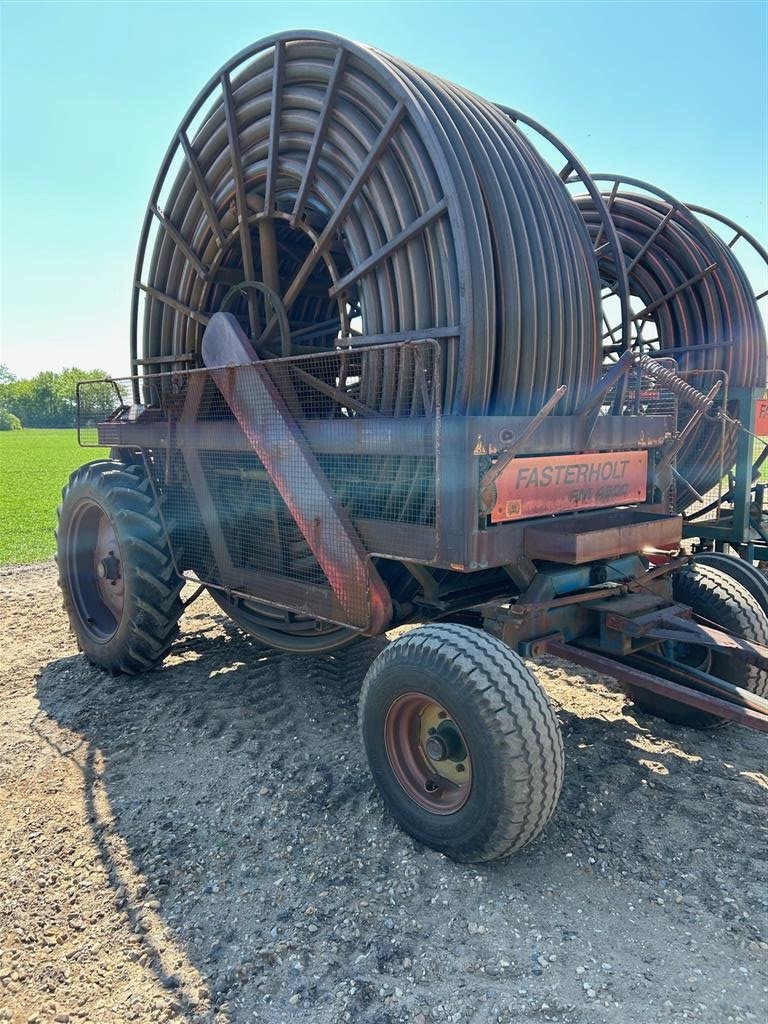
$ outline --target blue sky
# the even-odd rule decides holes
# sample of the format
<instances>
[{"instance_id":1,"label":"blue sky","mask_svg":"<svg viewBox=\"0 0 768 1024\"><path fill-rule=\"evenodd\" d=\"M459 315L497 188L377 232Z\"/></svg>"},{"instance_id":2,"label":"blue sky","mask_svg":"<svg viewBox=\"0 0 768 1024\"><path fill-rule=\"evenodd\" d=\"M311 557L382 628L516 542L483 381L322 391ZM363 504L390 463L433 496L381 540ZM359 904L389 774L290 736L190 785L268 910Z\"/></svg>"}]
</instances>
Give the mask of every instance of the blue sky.
<instances>
[{"instance_id":1,"label":"blue sky","mask_svg":"<svg viewBox=\"0 0 768 1024\"><path fill-rule=\"evenodd\" d=\"M0 9L2 48L2 228L0 256L1 314L0 360L21 376L74 364L127 374L129 307L134 258L143 212L159 163L175 128L198 89L226 59L252 41L279 30L304 27L330 30L379 46L498 101L520 108L558 133L593 171L614 171L650 180L684 200L720 209L765 241L768 234L767 4L756 2L694 3L230 3L4 3Z\"/></svg>"}]
</instances>

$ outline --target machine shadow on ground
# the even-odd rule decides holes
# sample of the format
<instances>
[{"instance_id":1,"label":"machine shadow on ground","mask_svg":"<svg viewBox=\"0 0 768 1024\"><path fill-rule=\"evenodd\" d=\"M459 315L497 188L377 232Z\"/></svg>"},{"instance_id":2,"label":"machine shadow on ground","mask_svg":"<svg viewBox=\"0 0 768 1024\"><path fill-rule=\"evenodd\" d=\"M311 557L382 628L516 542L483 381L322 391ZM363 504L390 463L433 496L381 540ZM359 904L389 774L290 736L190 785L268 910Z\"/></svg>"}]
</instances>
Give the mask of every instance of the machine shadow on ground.
<instances>
[{"instance_id":1,"label":"machine shadow on ground","mask_svg":"<svg viewBox=\"0 0 768 1024\"><path fill-rule=\"evenodd\" d=\"M108 677L77 656L50 662L37 677L38 734L79 766L94 845L141 958L189 1019L251 1019L278 1020L289 1009L297 1020L336 1020L342 1008L358 1021L401 1020L383 1001L410 962L412 981L402 997L415 1014L459 973L506 948L508 965L492 984L504 991L537 984L553 1000L554 970L543 979L535 950L556 941L567 964L570 942L580 931L610 952L612 937L597 939L590 933L590 906L658 913L660 932L683 938L712 914L742 942L758 935L760 888L755 882L724 902L723 892L741 877L755 877L766 792L759 737L734 728L712 735L677 729L644 716L633 719L623 699L599 681L573 682L573 672L552 662L539 670L561 720L566 750L566 782L556 817L534 846L507 861L483 866L458 865L412 842L391 823L374 791L357 735L357 694L366 669L387 641L371 640L333 655L302 657L262 649L220 616L189 615L186 630L165 666L143 677ZM448 949L439 977L418 959L425 936ZM469 972L464 998L482 1002L490 978ZM485 924L473 930L480 883L487 908ZM623 998L649 982L625 980ZM666 907L682 907L682 923L665 917ZM45 724L51 718L72 741L63 746L60 732ZM567 1006L569 979L562 980L562 1006Z\"/></svg>"}]
</instances>

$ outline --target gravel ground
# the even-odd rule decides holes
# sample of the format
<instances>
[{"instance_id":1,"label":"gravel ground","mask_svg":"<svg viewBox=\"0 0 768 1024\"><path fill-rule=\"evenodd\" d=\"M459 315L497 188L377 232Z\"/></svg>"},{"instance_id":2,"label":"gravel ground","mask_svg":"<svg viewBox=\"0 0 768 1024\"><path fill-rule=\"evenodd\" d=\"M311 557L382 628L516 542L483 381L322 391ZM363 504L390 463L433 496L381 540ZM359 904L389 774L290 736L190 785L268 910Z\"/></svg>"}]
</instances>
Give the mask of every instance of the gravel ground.
<instances>
[{"instance_id":1,"label":"gravel ground","mask_svg":"<svg viewBox=\"0 0 768 1024\"><path fill-rule=\"evenodd\" d=\"M612 1022L764 1022L768 1017L768 872L765 861L768 782L765 737L734 727L712 735L672 727L635 712L605 679L550 660L536 669L558 711L566 746L566 783L556 817L537 843L508 861L480 867L458 865L412 842L387 818L370 780L357 738L356 697L363 674L384 641L372 641L344 654L307 659L262 650L230 625L206 597L190 608L181 638L164 668L141 678L108 678L77 656L61 607L52 564L0 570L3 645L0 661L0 1021L110 1024L127 1021L408 1024L443 1022Z\"/></svg>"}]
</instances>

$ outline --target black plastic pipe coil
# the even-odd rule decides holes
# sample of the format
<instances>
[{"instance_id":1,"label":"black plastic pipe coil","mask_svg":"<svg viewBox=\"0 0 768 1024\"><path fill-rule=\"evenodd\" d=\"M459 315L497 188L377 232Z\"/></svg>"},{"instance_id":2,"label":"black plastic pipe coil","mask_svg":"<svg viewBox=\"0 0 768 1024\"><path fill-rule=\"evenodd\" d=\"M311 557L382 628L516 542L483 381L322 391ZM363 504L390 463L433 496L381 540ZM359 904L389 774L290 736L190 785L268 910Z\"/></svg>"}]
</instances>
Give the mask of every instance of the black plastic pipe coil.
<instances>
[{"instance_id":1,"label":"black plastic pipe coil","mask_svg":"<svg viewBox=\"0 0 768 1024\"><path fill-rule=\"evenodd\" d=\"M616 289L616 251L604 245L607 206L622 245L631 294L651 309L659 343L645 350L656 356L673 355L683 371L725 369L731 385L757 386L766 382L766 337L749 284L729 248L682 205L655 189L655 194L607 191L573 199L563 181L568 178L568 165L558 177L506 112L466 90L375 49L316 31L271 36L237 55L206 84L187 114L165 156L147 210L136 265L132 316L132 365L145 373L198 365L202 330L232 285L250 278L265 281L285 298L296 351L333 347L339 332L358 324L367 342L435 336L444 345L444 411L526 415L535 412L561 383L569 389L557 413L574 411L599 377L606 346L615 343L602 337L600 287ZM699 491L715 484L719 466L710 439L700 431L680 454L681 470ZM361 382L361 398L368 404L391 410L394 383L386 380L387 360L378 363L382 377ZM258 333L265 331L271 313L256 292L234 310ZM320 254L306 277L290 290L314 248ZM278 353L275 338L262 333L264 354ZM702 388L709 378L703 373L687 380Z\"/></svg>"},{"instance_id":2,"label":"black plastic pipe coil","mask_svg":"<svg viewBox=\"0 0 768 1024\"><path fill-rule=\"evenodd\" d=\"M633 341L635 348L656 358L673 357L686 383L706 393L724 370L729 413L737 419L740 411L733 389L766 384L766 333L750 283L737 259L725 242L673 197L643 182L627 179L610 179L639 189L605 192L623 252L636 313L652 309L652 329ZM702 494L716 486L735 459L736 431L712 419L703 420L677 454L678 471ZM589 196L578 196L576 200L594 239L601 229L601 213ZM615 276L610 254L599 258L601 277L608 284ZM678 505L683 510L696 500L684 486L678 490ZM679 418L683 426L694 407L682 399Z\"/></svg>"},{"instance_id":3,"label":"black plastic pipe coil","mask_svg":"<svg viewBox=\"0 0 768 1024\"><path fill-rule=\"evenodd\" d=\"M377 153L358 192L335 223L334 239L288 314L298 343L310 323L332 322L320 342L331 348L339 327L339 297L327 298L333 279L350 274L402 233L414 233L350 286L344 299L359 302L363 334L386 340L434 334L445 339L445 408L457 412L530 414L564 381L571 389L560 410L574 409L599 375L598 319L600 286L589 236L564 185L505 113L467 91L376 50L321 33L273 36L237 56L210 81L193 105L165 159L147 213L137 265L133 334L134 356L142 333L144 367L169 369L170 357L198 352L203 316L215 311L236 276L247 277L238 227L238 184L225 108L225 90L231 94L256 278L266 269L260 264L262 211L276 228L280 252L279 285L283 293L317 237L338 212L372 150ZM143 316L137 296L146 294Z\"/></svg>"}]
</instances>

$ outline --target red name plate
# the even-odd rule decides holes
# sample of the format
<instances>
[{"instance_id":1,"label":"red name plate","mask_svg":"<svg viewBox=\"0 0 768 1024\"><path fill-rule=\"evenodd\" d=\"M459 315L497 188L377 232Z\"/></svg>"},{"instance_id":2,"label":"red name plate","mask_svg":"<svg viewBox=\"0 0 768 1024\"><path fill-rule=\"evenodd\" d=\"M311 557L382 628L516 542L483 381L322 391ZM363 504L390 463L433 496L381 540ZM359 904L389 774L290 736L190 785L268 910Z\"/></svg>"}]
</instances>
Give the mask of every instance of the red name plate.
<instances>
[{"instance_id":1,"label":"red name plate","mask_svg":"<svg viewBox=\"0 0 768 1024\"><path fill-rule=\"evenodd\" d=\"M491 514L492 522L516 520L575 510L608 507L645 501L647 486L647 451L633 451L514 459L496 481L497 500Z\"/></svg>"}]
</instances>

